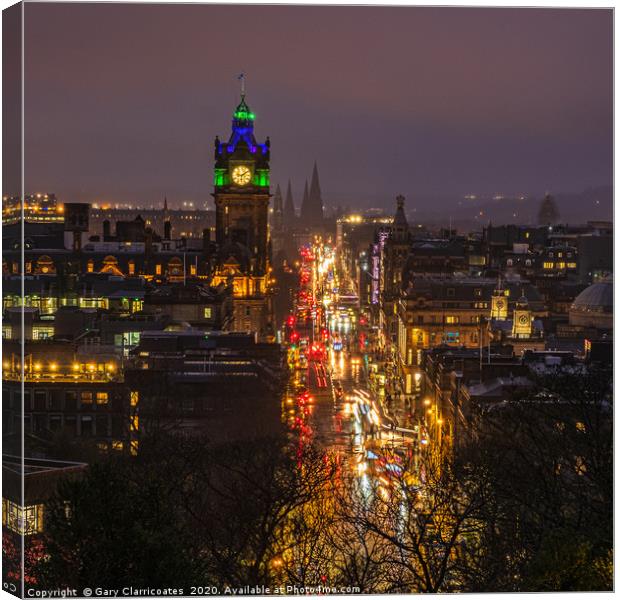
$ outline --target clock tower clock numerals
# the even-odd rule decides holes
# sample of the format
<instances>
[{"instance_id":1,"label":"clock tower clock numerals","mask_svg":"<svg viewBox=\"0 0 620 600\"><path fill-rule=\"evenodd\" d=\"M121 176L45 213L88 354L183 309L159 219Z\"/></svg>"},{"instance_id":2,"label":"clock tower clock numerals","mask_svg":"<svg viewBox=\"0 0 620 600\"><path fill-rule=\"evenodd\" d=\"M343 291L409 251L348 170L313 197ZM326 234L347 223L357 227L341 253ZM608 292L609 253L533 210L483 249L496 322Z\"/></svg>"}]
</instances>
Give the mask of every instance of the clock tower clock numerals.
<instances>
[{"instance_id":1,"label":"clock tower clock numerals","mask_svg":"<svg viewBox=\"0 0 620 600\"><path fill-rule=\"evenodd\" d=\"M234 183L240 186L244 186L250 183L252 175L250 168L244 165L242 166L237 166L233 168L231 176Z\"/></svg>"}]
</instances>

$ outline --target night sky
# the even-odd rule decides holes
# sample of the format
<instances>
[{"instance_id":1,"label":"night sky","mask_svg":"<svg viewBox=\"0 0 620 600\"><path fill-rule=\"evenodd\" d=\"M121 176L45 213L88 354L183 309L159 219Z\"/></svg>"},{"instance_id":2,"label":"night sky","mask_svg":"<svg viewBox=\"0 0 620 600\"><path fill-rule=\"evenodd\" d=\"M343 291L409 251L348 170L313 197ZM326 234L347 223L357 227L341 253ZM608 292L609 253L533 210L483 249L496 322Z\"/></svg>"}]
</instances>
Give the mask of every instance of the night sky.
<instances>
[{"instance_id":1,"label":"night sky","mask_svg":"<svg viewBox=\"0 0 620 600\"><path fill-rule=\"evenodd\" d=\"M256 134L260 141L269 134L272 144L272 184L291 178L298 207L303 183L317 158L325 204L392 206L395 194L402 193L421 205L438 196L580 190L588 186L612 184L612 11L598 10L152 5L26 4L26 191L55 191L61 200L157 204L166 194L172 206L185 201L206 202L212 189L213 137L227 137L239 92L237 74L246 72L248 103L256 114Z\"/></svg>"}]
</instances>

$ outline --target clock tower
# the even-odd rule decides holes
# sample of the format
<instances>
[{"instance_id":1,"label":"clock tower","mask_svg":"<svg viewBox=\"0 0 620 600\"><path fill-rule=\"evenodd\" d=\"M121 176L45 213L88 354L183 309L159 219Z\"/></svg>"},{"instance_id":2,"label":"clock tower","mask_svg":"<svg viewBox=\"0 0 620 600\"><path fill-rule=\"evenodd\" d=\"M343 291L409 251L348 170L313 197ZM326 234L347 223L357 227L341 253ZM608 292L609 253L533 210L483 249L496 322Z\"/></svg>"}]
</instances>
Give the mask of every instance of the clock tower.
<instances>
[{"instance_id":1,"label":"clock tower","mask_svg":"<svg viewBox=\"0 0 620 600\"><path fill-rule=\"evenodd\" d=\"M502 287L501 276L498 280L498 284L492 295L491 302L491 318L498 320L506 320L508 317L508 298Z\"/></svg>"},{"instance_id":2,"label":"clock tower","mask_svg":"<svg viewBox=\"0 0 620 600\"><path fill-rule=\"evenodd\" d=\"M527 298L523 295L516 301L513 318L512 338L528 338L532 337L532 326L533 318L530 310Z\"/></svg>"},{"instance_id":3,"label":"clock tower","mask_svg":"<svg viewBox=\"0 0 620 600\"><path fill-rule=\"evenodd\" d=\"M270 192L270 138L259 144L254 135L254 124L255 116L246 102L245 94L242 90L241 99L233 114L231 135L227 143L215 138L214 197L216 212L216 224L217 264L212 284L216 285L222 282L232 283L234 291L233 295L234 317L233 329L237 331L255 331L261 339L269 339L273 336L269 294L269 283L270 271L268 215Z\"/></svg>"}]
</instances>

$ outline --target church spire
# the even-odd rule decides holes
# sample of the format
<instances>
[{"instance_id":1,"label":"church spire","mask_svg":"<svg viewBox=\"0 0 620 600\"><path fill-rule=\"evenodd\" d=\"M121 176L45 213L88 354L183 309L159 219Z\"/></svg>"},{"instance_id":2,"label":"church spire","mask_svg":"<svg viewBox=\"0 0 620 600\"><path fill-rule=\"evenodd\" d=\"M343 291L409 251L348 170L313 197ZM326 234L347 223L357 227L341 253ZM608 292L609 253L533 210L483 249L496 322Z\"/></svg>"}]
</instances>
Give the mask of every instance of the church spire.
<instances>
[{"instance_id":1,"label":"church spire","mask_svg":"<svg viewBox=\"0 0 620 600\"><path fill-rule=\"evenodd\" d=\"M278 231L282 229L283 219L283 210L282 195L279 183L277 184L275 193L274 198L273 217L272 221L274 230Z\"/></svg>"},{"instance_id":2,"label":"church spire","mask_svg":"<svg viewBox=\"0 0 620 600\"><path fill-rule=\"evenodd\" d=\"M314 226L323 224L323 205L317 165L315 160L309 191L308 189L307 180L304 192L304 199L302 203L301 214L304 225Z\"/></svg>"},{"instance_id":3,"label":"church spire","mask_svg":"<svg viewBox=\"0 0 620 600\"><path fill-rule=\"evenodd\" d=\"M274 211L278 211L281 212L283 207L281 189L279 183L276 185L276 189L274 197Z\"/></svg>"},{"instance_id":4,"label":"church spire","mask_svg":"<svg viewBox=\"0 0 620 600\"><path fill-rule=\"evenodd\" d=\"M283 212L283 224L285 228L291 228L295 223L296 218L296 214L294 202L291 187L291 183L289 179L288 183L285 202Z\"/></svg>"},{"instance_id":5,"label":"church spire","mask_svg":"<svg viewBox=\"0 0 620 600\"><path fill-rule=\"evenodd\" d=\"M324 218L323 211L323 204L316 160L314 163L309 194L309 209L311 213L311 222L314 224L321 224Z\"/></svg>"},{"instance_id":6,"label":"church spire","mask_svg":"<svg viewBox=\"0 0 620 600\"><path fill-rule=\"evenodd\" d=\"M310 218L309 203L308 183L306 179L305 183L302 202L300 212L300 217L304 223L304 225L308 224Z\"/></svg>"},{"instance_id":7,"label":"church spire","mask_svg":"<svg viewBox=\"0 0 620 600\"><path fill-rule=\"evenodd\" d=\"M319 180L318 170L316 160L314 163L312 176L310 190L310 200L315 204L321 207L321 213L323 208L322 205L321 190Z\"/></svg>"}]
</instances>

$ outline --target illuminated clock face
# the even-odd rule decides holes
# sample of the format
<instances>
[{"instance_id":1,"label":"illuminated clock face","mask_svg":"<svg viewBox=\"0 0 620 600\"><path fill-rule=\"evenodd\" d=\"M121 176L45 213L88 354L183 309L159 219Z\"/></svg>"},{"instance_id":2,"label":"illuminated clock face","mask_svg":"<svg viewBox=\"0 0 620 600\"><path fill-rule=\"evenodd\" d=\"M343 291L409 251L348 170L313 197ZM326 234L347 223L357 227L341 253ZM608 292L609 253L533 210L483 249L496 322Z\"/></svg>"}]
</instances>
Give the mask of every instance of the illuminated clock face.
<instances>
[{"instance_id":1,"label":"illuminated clock face","mask_svg":"<svg viewBox=\"0 0 620 600\"><path fill-rule=\"evenodd\" d=\"M249 167L245 166L238 166L233 169L232 174L232 178L234 182L238 185L246 185L250 182L251 178L251 171Z\"/></svg>"},{"instance_id":2,"label":"illuminated clock face","mask_svg":"<svg viewBox=\"0 0 620 600\"><path fill-rule=\"evenodd\" d=\"M528 323L528 319L527 315L521 315L519 318L519 320L520 324L525 325Z\"/></svg>"},{"instance_id":3,"label":"illuminated clock face","mask_svg":"<svg viewBox=\"0 0 620 600\"><path fill-rule=\"evenodd\" d=\"M500 299L496 301L496 305L498 309L502 309L504 306L504 301Z\"/></svg>"}]
</instances>

